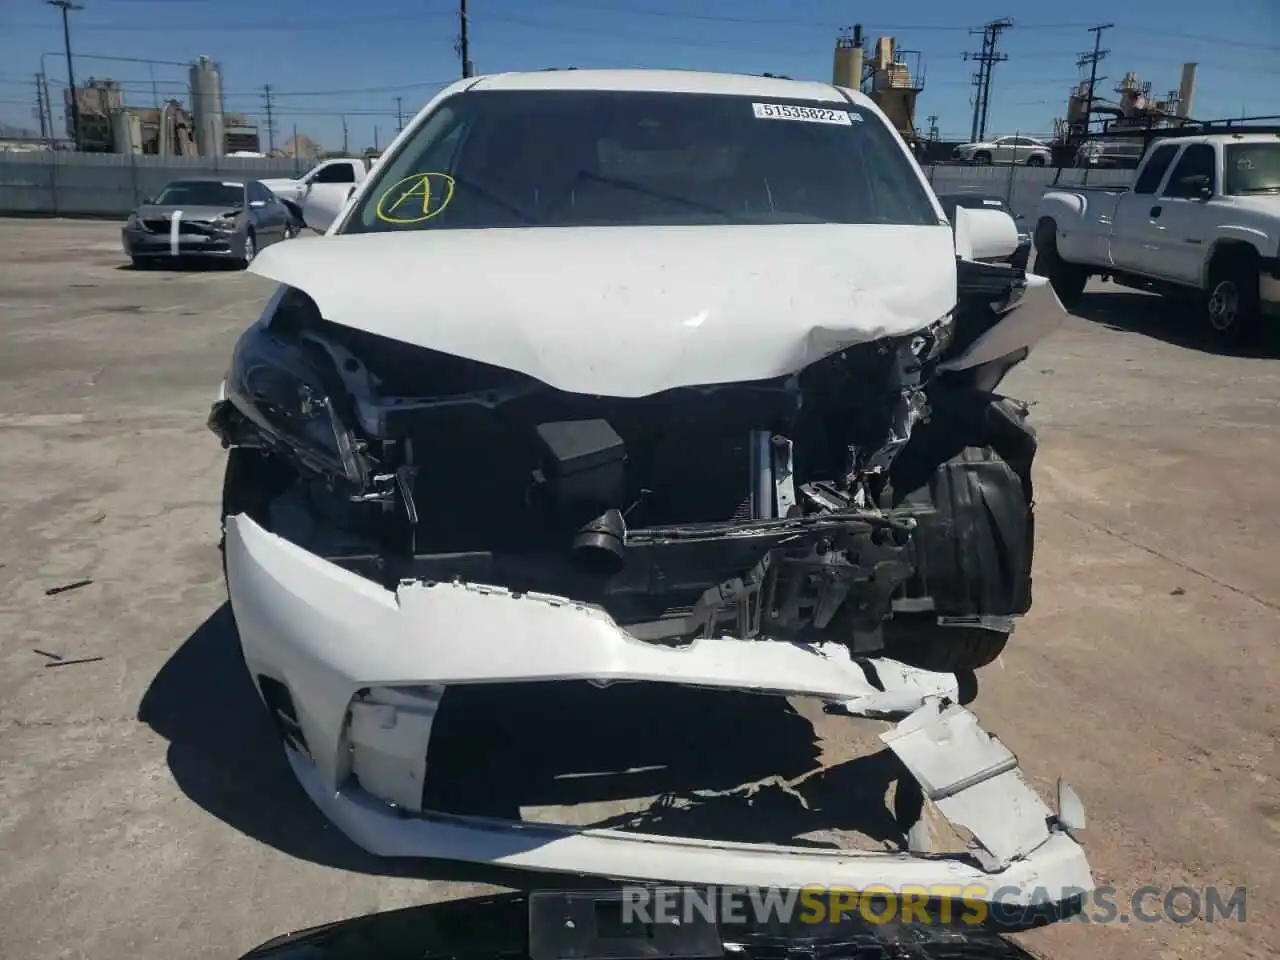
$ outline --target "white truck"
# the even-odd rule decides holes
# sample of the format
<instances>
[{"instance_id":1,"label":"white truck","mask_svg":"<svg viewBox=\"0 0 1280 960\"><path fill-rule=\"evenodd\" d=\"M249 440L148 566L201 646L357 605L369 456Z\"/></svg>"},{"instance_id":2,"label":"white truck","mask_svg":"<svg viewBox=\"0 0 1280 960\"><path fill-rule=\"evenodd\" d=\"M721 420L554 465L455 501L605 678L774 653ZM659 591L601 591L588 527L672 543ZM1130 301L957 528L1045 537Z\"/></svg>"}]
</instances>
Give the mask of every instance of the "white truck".
<instances>
[{"instance_id":1,"label":"white truck","mask_svg":"<svg viewBox=\"0 0 1280 960\"><path fill-rule=\"evenodd\" d=\"M1080 297L1090 276L1099 276L1121 285L1191 300L1217 336L1235 339L1255 329L1263 315L1280 315L1280 132L1174 135L1154 140L1138 165L1132 187L1049 187L1041 198L1034 234L1038 273L1049 278L1061 301L1068 306Z\"/></svg>"},{"instance_id":2,"label":"white truck","mask_svg":"<svg viewBox=\"0 0 1280 960\"><path fill-rule=\"evenodd\" d=\"M289 208L297 225L303 225L302 208L309 194L318 189L322 191L335 190L346 192L364 180L376 162L363 158L335 158L323 161L299 178L267 179L260 181L270 190Z\"/></svg>"}]
</instances>

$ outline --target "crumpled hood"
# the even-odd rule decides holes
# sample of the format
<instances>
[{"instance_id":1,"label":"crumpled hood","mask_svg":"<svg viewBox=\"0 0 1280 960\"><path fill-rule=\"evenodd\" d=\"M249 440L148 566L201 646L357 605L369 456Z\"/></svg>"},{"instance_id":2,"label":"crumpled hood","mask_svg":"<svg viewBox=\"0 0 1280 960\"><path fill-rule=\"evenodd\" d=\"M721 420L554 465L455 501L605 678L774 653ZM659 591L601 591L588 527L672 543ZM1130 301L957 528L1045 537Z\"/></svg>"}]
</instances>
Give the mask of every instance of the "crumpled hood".
<instances>
[{"instance_id":1,"label":"crumpled hood","mask_svg":"<svg viewBox=\"0 0 1280 960\"><path fill-rule=\"evenodd\" d=\"M206 206L160 205L149 204L140 206L135 211L135 216L139 219L168 219L172 217L173 213L180 210L182 214L182 220L187 221L207 222L227 216L235 216L243 211L232 207Z\"/></svg>"},{"instance_id":2,"label":"crumpled hood","mask_svg":"<svg viewBox=\"0 0 1280 960\"><path fill-rule=\"evenodd\" d=\"M514 370L570 392L634 398L677 387L768 379L792 373L845 346L918 331L951 311L956 301L955 243L949 226L819 225L540 228L420 231L340 235L269 247L253 262L252 271L308 293L327 320L419 346Z\"/></svg>"}]
</instances>

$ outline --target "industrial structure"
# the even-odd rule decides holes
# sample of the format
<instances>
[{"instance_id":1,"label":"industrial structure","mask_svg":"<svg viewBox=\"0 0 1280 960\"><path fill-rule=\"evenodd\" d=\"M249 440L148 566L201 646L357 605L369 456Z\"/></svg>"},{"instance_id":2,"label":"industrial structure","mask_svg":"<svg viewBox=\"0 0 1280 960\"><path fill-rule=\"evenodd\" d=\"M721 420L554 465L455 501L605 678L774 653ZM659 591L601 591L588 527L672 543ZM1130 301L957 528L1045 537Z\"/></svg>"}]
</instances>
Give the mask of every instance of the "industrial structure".
<instances>
[{"instance_id":1,"label":"industrial structure","mask_svg":"<svg viewBox=\"0 0 1280 960\"><path fill-rule=\"evenodd\" d=\"M1127 72L1114 89L1115 99L1102 96L1092 88L1088 79L1081 80L1070 93L1065 118L1056 122L1057 134L1064 140L1078 139L1091 131L1104 127L1110 131L1138 128L1149 129L1175 125L1190 118L1194 99L1197 63L1187 63L1183 66L1178 89L1170 89L1163 97L1152 96L1152 83L1142 81L1135 72Z\"/></svg>"},{"instance_id":2,"label":"industrial structure","mask_svg":"<svg viewBox=\"0 0 1280 960\"><path fill-rule=\"evenodd\" d=\"M258 129L246 116L224 112L221 79L217 66L208 57L200 57L189 69L190 110L175 97L151 107L127 106L120 83L111 79L89 79L84 85L64 90L67 138L82 151L99 153L220 156L235 153L257 153L261 150ZM48 109L50 116L41 118L43 130L54 130L51 105L44 101L40 110Z\"/></svg>"},{"instance_id":3,"label":"industrial structure","mask_svg":"<svg viewBox=\"0 0 1280 960\"><path fill-rule=\"evenodd\" d=\"M925 77L920 51L898 48L894 37L878 37L868 59L861 24L840 33L834 50L833 81L835 85L857 90L868 95L885 114L905 140L914 145L921 140L915 125L916 102L924 87Z\"/></svg>"}]
</instances>

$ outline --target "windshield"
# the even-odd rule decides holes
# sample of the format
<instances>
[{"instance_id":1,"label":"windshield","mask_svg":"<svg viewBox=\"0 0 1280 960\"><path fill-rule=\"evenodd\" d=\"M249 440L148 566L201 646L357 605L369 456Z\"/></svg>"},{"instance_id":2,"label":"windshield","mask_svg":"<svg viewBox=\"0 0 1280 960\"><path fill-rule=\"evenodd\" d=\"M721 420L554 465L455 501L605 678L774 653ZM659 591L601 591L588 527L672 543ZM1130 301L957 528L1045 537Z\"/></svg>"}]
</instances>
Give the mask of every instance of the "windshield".
<instances>
[{"instance_id":1,"label":"windshield","mask_svg":"<svg viewBox=\"0 0 1280 960\"><path fill-rule=\"evenodd\" d=\"M155 199L156 205L178 205L238 208L243 207L244 193L244 185L240 183L209 181L179 181L168 184Z\"/></svg>"},{"instance_id":2,"label":"windshield","mask_svg":"<svg viewBox=\"0 0 1280 960\"><path fill-rule=\"evenodd\" d=\"M537 226L620 226L696 224L817 223L937 224L936 213L909 157L886 125L875 114L849 104L761 102L738 96L658 93L575 91L485 91L459 94L439 106L398 153L377 166L375 180L352 213L343 233Z\"/></svg>"},{"instance_id":3,"label":"windshield","mask_svg":"<svg viewBox=\"0 0 1280 960\"><path fill-rule=\"evenodd\" d=\"M1280 193L1280 142L1272 143L1229 144L1225 150L1225 193L1229 195L1272 193Z\"/></svg>"}]
</instances>

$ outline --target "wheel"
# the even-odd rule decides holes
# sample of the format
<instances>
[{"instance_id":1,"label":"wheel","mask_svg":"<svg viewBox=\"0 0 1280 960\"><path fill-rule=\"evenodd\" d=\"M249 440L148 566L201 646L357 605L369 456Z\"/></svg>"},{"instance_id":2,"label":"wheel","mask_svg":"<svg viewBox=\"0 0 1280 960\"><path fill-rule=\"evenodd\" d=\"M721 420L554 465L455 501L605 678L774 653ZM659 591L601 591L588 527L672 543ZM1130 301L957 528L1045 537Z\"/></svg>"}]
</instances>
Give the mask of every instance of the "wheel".
<instances>
[{"instance_id":1,"label":"wheel","mask_svg":"<svg viewBox=\"0 0 1280 960\"><path fill-rule=\"evenodd\" d=\"M979 151L973 155L973 162L982 165L989 165L992 161L992 155L986 151Z\"/></svg>"},{"instance_id":2,"label":"wheel","mask_svg":"<svg viewBox=\"0 0 1280 960\"><path fill-rule=\"evenodd\" d=\"M1218 260L1211 266L1208 295L1203 298L1204 315L1214 335L1223 341L1238 341L1253 332L1260 305L1258 265L1245 256L1230 254Z\"/></svg>"},{"instance_id":3,"label":"wheel","mask_svg":"<svg viewBox=\"0 0 1280 960\"><path fill-rule=\"evenodd\" d=\"M131 259L133 269L138 270L145 270L149 268L152 262L146 258L137 256L132 256Z\"/></svg>"},{"instance_id":4,"label":"wheel","mask_svg":"<svg viewBox=\"0 0 1280 960\"><path fill-rule=\"evenodd\" d=\"M1002 631L970 626L940 626L934 617L918 615L899 615L884 624L885 654L889 658L930 672L951 673L980 669L995 661L1005 648L1010 634Z\"/></svg>"},{"instance_id":5,"label":"wheel","mask_svg":"<svg viewBox=\"0 0 1280 960\"><path fill-rule=\"evenodd\" d=\"M1053 227L1051 223L1042 225L1037 229L1036 244L1037 258L1035 272L1047 278L1051 286L1062 304L1068 307L1077 302L1083 293L1090 275L1086 268L1064 261L1058 254L1053 234Z\"/></svg>"},{"instance_id":6,"label":"wheel","mask_svg":"<svg viewBox=\"0 0 1280 960\"><path fill-rule=\"evenodd\" d=\"M244 250L242 260L243 267L248 267L252 262L256 255L256 248L255 237L252 231L246 234L244 245Z\"/></svg>"},{"instance_id":7,"label":"wheel","mask_svg":"<svg viewBox=\"0 0 1280 960\"><path fill-rule=\"evenodd\" d=\"M1045 166L1045 160L1043 156L1039 155L1032 155L1026 160L1026 165L1030 167L1041 167Z\"/></svg>"},{"instance_id":8,"label":"wheel","mask_svg":"<svg viewBox=\"0 0 1280 960\"><path fill-rule=\"evenodd\" d=\"M283 238L286 240L296 238L300 232L291 218L290 221L286 224Z\"/></svg>"}]
</instances>

